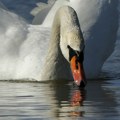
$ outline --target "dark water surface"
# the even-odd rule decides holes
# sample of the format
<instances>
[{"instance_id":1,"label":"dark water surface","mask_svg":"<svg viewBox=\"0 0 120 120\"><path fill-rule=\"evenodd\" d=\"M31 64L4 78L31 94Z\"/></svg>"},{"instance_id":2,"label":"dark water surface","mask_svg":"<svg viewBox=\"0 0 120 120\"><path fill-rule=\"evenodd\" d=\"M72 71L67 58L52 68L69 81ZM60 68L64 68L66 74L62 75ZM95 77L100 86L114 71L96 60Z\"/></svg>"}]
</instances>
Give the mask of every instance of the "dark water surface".
<instances>
[{"instance_id":1,"label":"dark water surface","mask_svg":"<svg viewBox=\"0 0 120 120\"><path fill-rule=\"evenodd\" d=\"M67 83L54 83L49 82L45 83L33 82L0 82L0 120L45 120L77 120L81 120L79 119L86 120L120 120L120 80L109 80L109 79L105 81L101 80L102 81L98 80L89 81L85 90L80 90L74 86L72 82Z\"/></svg>"}]
</instances>

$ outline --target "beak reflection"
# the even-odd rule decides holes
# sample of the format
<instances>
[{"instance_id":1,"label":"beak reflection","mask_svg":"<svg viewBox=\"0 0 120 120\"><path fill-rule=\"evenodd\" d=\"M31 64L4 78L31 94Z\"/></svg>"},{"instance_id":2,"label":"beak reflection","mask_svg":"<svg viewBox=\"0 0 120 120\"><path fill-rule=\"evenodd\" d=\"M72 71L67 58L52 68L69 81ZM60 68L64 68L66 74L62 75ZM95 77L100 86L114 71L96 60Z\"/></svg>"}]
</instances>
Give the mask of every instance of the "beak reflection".
<instances>
[{"instance_id":1,"label":"beak reflection","mask_svg":"<svg viewBox=\"0 0 120 120\"><path fill-rule=\"evenodd\" d=\"M71 97L71 106L74 107L76 106L77 107L83 106L83 103L85 99L85 91L83 90L74 90ZM82 117L84 113L84 111L75 111L77 110L71 112L71 116L77 116L75 117L81 116ZM76 109L77 109L77 108L76 107Z\"/></svg>"}]
</instances>

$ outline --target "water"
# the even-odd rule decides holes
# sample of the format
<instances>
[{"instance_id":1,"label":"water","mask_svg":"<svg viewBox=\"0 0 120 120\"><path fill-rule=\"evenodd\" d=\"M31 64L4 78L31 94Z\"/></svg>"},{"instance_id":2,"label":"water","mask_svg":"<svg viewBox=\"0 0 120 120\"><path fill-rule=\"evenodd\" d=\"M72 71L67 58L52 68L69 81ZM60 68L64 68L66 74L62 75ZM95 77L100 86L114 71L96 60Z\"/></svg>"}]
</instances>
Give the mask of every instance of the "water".
<instances>
[{"instance_id":1,"label":"water","mask_svg":"<svg viewBox=\"0 0 120 120\"><path fill-rule=\"evenodd\" d=\"M59 83L51 82L42 83L34 82L21 82L23 81L15 82L8 82L10 81L4 82L0 82L0 120L5 120L9 119L14 120L55 120L59 119L62 120L76 120L80 119L91 120L119 120L120 118L120 84L119 80L115 80L99 81L95 80L91 82L88 82L86 89L82 90L80 90L74 86L72 82L63 82Z\"/></svg>"}]
</instances>

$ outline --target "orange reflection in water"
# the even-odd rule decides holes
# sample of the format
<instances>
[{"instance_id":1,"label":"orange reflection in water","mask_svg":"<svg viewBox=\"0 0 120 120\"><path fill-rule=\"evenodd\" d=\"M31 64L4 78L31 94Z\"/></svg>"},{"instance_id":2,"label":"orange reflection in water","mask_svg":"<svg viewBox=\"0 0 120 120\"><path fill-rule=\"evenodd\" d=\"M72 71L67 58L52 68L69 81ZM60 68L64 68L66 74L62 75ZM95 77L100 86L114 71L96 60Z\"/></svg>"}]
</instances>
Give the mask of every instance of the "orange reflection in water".
<instances>
[{"instance_id":1,"label":"orange reflection in water","mask_svg":"<svg viewBox=\"0 0 120 120\"><path fill-rule=\"evenodd\" d=\"M79 110L80 106L83 106L83 102L85 99L85 91L83 90L74 90L71 96L71 100L70 103L72 107L76 107L75 111L71 111L70 114L70 116L77 116L75 117L81 116L82 117L84 113L84 111L81 111L77 110L77 106Z\"/></svg>"}]
</instances>

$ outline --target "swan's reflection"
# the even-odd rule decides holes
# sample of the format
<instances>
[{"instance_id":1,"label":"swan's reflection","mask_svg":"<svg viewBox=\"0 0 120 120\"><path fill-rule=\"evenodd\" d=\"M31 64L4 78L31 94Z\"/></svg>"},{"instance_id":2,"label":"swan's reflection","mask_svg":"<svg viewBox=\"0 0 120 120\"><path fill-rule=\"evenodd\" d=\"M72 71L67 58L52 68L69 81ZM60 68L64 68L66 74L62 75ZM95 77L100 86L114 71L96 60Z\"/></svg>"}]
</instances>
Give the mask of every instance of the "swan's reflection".
<instances>
[{"instance_id":1,"label":"swan's reflection","mask_svg":"<svg viewBox=\"0 0 120 120\"><path fill-rule=\"evenodd\" d=\"M80 108L78 107L83 106L83 103L85 99L85 90L83 90L75 89L74 91L73 89L71 96L70 95L71 98L70 103L72 107L75 107L78 108L76 107ZM71 110L70 116L74 116L78 117L78 116L82 117L84 113L84 111L79 111L73 110L72 112Z\"/></svg>"},{"instance_id":2,"label":"swan's reflection","mask_svg":"<svg viewBox=\"0 0 120 120\"><path fill-rule=\"evenodd\" d=\"M118 111L115 109L117 108L116 97L114 97L114 92L111 90L105 88L107 87L102 87L106 84L108 86L110 85L108 84L107 84L103 81L97 80L93 80L95 81L88 82L86 89L81 89L74 87L73 87L72 83L59 84L54 85L54 89L52 91L56 92L55 93L55 99L59 102L55 102L57 103L57 110L56 114L57 118L61 119L62 120L75 120L79 118L80 120L81 116L83 118L89 119L87 118L95 118L106 119L108 115L109 116L111 116L108 118L113 119L115 115L116 116L118 115Z\"/></svg>"},{"instance_id":3,"label":"swan's reflection","mask_svg":"<svg viewBox=\"0 0 120 120\"><path fill-rule=\"evenodd\" d=\"M75 90L72 92L71 99L71 106L82 106L83 104L83 102L85 98L85 94L84 90Z\"/></svg>"},{"instance_id":4,"label":"swan's reflection","mask_svg":"<svg viewBox=\"0 0 120 120\"><path fill-rule=\"evenodd\" d=\"M85 113L83 109L84 107L84 101L86 97L86 90L82 89L77 88L79 87L75 87L71 84L73 83L65 83L67 84L62 84L58 86L58 84L54 85L54 88L56 100L58 100L58 110L56 114L58 118L59 118L63 119L61 120L66 119L64 120L72 118L73 119L72 117L76 118L77 117L82 117L84 114Z\"/></svg>"},{"instance_id":5,"label":"swan's reflection","mask_svg":"<svg viewBox=\"0 0 120 120\"><path fill-rule=\"evenodd\" d=\"M85 119L92 119L96 118L101 119L106 119L112 120L115 118L119 118L119 106L118 102L120 98L118 94L115 95L115 91L116 92L118 93L119 89L118 87L116 90L116 85L102 82L98 81L88 82L86 89L87 90L78 90L80 89L74 87L71 82L61 83L42 83L32 82L34 83L27 82L29 83L21 82L22 83L16 82L11 83L7 82L0 82L0 113L0 119L7 119L8 117L13 120L14 119L46 119L50 120L52 117L52 120L77 120L82 118Z\"/></svg>"}]
</instances>

